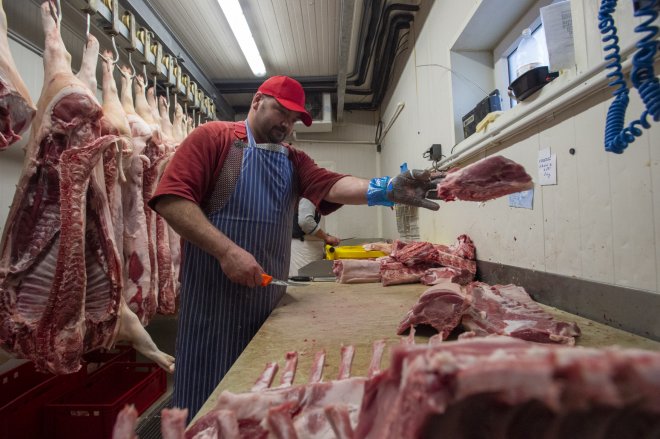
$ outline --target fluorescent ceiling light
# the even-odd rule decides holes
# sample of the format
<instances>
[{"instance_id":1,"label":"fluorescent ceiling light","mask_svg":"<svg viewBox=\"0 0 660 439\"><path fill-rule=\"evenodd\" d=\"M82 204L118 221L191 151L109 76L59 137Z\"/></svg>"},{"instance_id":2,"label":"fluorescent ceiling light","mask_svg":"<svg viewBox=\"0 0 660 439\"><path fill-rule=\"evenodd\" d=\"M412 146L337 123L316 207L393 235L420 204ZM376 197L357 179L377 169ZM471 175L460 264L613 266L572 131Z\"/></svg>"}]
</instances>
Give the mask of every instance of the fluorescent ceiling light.
<instances>
[{"instance_id":1,"label":"fluorescent ceiling light","mask_svg":"<svg viewBox=\"0 0 660 439\"><path fill-rule=\"evenodd\" d=\"M255 76L264 76L266 72L265 66L259 52L238 0L217 0L220 6L249 65Z\"/></svg>"}]
</instances>

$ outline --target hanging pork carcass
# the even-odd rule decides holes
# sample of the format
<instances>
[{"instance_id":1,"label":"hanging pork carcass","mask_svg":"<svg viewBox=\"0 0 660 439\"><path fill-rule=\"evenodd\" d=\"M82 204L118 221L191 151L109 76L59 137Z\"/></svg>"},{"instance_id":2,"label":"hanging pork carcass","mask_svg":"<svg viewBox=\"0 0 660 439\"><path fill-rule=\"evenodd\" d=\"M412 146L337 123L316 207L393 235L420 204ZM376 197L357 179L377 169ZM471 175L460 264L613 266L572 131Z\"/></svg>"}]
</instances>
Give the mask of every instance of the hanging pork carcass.
<instances>
[{"instance_id":1,"label":"hanging pork carcass","mask_svg":"<svg viewBox=\"0 0 660 439\"><path fill-rule=\"evenodd\" d=\"M1 0L0 1L0 152L20 139L20 133L28 128L35 114L35 108L26 86L19 74L9 47L7 19Z\"/></svg>"},{"instance_id":2,"label":"hanging pork carcass","mask_svg":"<svg viewBox=\"0 0 660 439\"><path fill-rule=\"evenodd\" d=\"M23 169L0 246L0 346L22 357L33 360L39 369L59 373L78 371L82 354L99 347L111 347L117 340L130 340L136 349L168 370L173 370L173 358L159 351L121 295L122 273L106 193L101 156L119 138L114 135L101 135L102 109L92 92L71 72L70 57L62 40L54 3L44 2L41 11L46 40L44 55L44 85L37 109Z\"/></svg>"},{"instance_id":3,"label":"hanging pork carcass","mask_svg":"<svg viewBox=\"0 0 660 439\"><path fill-rule=\"evenodd\" d=\"M149 166L149 159L143 154L152 135L152 130L150 126L137 112L134 103L132 91L133 71L124 65L120 70L122 76L121 103L128 120L131 131L132 143L132 150L125 167L126 182L122 186L122 201L124 216L123 248L124 252L124 297L131 310L136 313L143 325L147 325L152 316L156 313L157 305L157 287L155 250L153 243L149 239L149 231L145 209L149 209L146 204L143 197L143 190L144 168Z\"/></svg>"}]
</instances>

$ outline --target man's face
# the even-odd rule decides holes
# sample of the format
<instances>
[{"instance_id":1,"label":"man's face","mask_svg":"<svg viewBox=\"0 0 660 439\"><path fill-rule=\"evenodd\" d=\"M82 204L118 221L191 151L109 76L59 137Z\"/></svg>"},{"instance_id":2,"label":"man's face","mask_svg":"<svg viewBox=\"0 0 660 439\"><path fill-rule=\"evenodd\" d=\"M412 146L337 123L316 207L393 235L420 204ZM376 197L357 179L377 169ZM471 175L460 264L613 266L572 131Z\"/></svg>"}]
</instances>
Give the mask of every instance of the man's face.
<instances>
[{"instance_id":1,"label":"man's face","mask_svg":"<svg viewBox=\"0 0 660 439\"><path fill-rule=\"evenodd\" d=\"M274 98L270 96L262 94L258 92L253 101L253 107L256 103L255 119L256 123L254 130L271 143L279 143L292 133L294 124L299 118L299 113L285 108Z\"/></svg>"}]
</instances>

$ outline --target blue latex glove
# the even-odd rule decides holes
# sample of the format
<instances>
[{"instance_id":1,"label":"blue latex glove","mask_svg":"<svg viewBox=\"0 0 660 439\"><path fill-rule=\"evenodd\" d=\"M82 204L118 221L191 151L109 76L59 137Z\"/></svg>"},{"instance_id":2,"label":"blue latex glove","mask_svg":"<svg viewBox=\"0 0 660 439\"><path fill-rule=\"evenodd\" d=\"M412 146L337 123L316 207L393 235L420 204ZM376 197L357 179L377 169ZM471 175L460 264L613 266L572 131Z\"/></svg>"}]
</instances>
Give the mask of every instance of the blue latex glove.
<instances>
[{"instance_id":1,"label":"blue latex glove","mask_svg":"<svg viewBox=\"0 0 660 439\"><path fill-rule=\"evenodd\" d=\"M380 205L391 207L395 203L387 199L388 186L391 180L392 179L388 176L371 179L367 192L367 200L369 206ZM391 186L389 190L391 191Z\"/></svg>"}]
</instances>

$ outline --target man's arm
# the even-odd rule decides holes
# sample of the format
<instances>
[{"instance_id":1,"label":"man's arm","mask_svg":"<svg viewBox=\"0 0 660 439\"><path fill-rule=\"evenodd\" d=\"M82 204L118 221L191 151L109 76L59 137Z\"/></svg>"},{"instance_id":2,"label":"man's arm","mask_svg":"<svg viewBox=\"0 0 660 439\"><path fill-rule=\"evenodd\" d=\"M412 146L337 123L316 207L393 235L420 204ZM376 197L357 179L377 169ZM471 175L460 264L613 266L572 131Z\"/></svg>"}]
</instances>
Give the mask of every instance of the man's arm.
<instances>
[{"instance_id":1,"label":"man's arm","mask_svg":"<svg viewBox=\"0 0 660 439\"><path fill-rule=\"evenodd\" d=\"M263 269L257 262L252 255L237 245L219 230L210 223L205 215L197 204L184 198L172 195L164 195L159 198L154 208L180 236L194 244L216 258L219 262L224 273L234 282L251 287L255 287L261 284L261 276Z\"/></svg>"},{"instance_id":2,"label":"man's arm","mask_svg":"<svg viewBox=\"0 0 660 439\"><path fill-rule=\"evenodd\" d=\"M369 186L369 181L367 180L352 176L347 176L338 180L330 189L324 199L327 201L335 203L353 205L367 204L367 190Z\"/></svg>"},{"instance_id":3,"label":"man's arm","mask_svg":"<svg viewBox=\"0 0 660 439\"><path fill-rule=\"evenodd\" d=\"M352 176L343 177L332 186L324 199L327 201L342 204L362 204L391 206L396 203L427 208L431 210L439 210L439 205L426 198L436 189L438 182L431 171L413 169L391 178L387 177L377 178L370 181Z\"/></svg>"}]
</instances>

